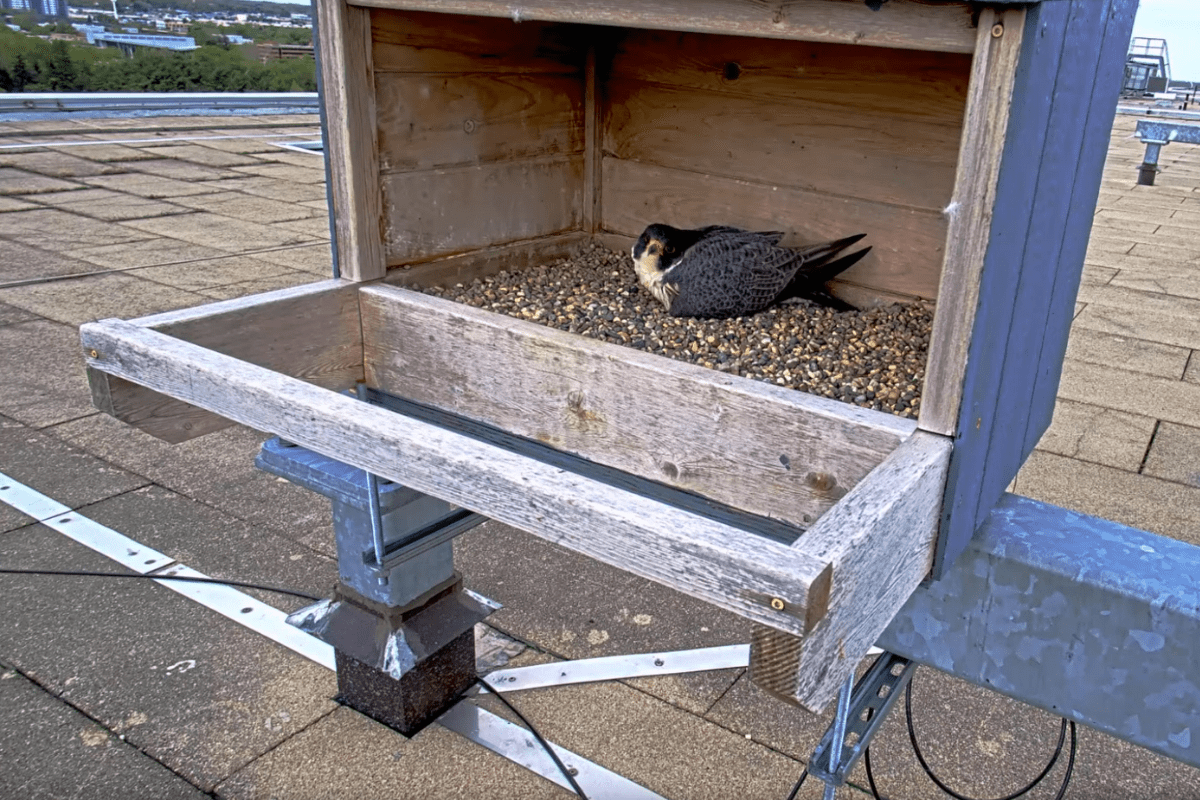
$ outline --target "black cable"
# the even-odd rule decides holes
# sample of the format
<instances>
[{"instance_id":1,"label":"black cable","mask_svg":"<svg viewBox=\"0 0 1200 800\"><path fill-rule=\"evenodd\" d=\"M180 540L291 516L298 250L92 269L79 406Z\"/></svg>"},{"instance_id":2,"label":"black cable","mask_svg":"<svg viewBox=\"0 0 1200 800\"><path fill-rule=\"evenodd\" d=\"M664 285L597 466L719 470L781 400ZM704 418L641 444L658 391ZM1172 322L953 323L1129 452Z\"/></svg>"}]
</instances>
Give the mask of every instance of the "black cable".
<instances>
[{"instance_id":1,"label":"black cable","mask_svg":"<svg viewBox=\"0 0 1200 800\"><path fill-rule=\"evenodd\" d=\"M910 680L905 693L905 715L910 741L917 759L924 772L943 792L957 800L977 800L953 790L937 777L927 763L917 741L912 715L912 681ZM1015 800L1025 795L1039 784L1054 767L1062 752L1068 728L1068 720L1063 718L1059 738L1053 754L1046 766L1029 784L1017 791L996 800ZM1070 772L1065 778L1069 782ZM1065 792L1066 784L1061 791Z\"/></svg>"},{"instance_id":2,"label":"black cable","mask_svg":"<svg viewBox=\"0 0 1200 800\"><path fill-rule=\"evenodd\" d=\"M873 800L883 800L879 792L874 778L870 755L870 749L869 747L864 750L864 763L869 787Z\"/></svg>"},{"instance_id":3,"label":"black cable","mask_svg":"<svg viewBox=\"0 0 1200 800\"><path fill-rule=\"evenodd\" d=\"M483 689L492 694L518 718L541 745L557 766L566 780L577 795L584 800L588 800L587 796L576 780L571 772L560 759L557 754L549 744L526 718L512 705L504 695L489 685L481 678L476 677L476 681Z\"/></svg>"},{"instance_id":4,"label":"black cable","mask_svg":"<svg viewBox=\"0 0 1200 800\"><path fill-rule=\"evenodd\" d=\"M794 800L809 774L807 768L805 768L800 775L793 787L786 800Z\"/></svg>"},{"instance_id":5,"label":"black cable","mask_svg":"<svg viewBox=\"0 0 1200 800\"><path fill-rule=\"evenodd\" d=\"M319 601L327 599L322 597L294 590L243 582L205 577L126 573L79 571L33 570L0 568L0 574L11 574L53 576L88 577L159 580L218 584L241 588L246 588L293 596L314 601Z\"/></svg>"}]
</instances>

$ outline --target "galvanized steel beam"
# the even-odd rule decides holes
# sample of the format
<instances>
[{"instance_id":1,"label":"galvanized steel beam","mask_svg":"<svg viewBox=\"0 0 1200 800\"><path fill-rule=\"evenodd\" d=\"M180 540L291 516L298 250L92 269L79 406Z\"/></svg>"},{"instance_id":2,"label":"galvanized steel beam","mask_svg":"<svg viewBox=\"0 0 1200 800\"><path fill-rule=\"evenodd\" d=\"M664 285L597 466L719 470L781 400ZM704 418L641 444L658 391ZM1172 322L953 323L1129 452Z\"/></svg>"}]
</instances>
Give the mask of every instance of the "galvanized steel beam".
<instances>
[{"instance_id":1,"label":"galvanized steel beam","mask_svg":"<svg viewBox=\"0 0 1200 800\"><path fill-rule=\"evenodd\" d=\"M961 557L941 580L918 589L877 643L887 650L1194 766L1200 766L1200 547L1014 495L1004 495Z\"/></svg>"}]
</instances>

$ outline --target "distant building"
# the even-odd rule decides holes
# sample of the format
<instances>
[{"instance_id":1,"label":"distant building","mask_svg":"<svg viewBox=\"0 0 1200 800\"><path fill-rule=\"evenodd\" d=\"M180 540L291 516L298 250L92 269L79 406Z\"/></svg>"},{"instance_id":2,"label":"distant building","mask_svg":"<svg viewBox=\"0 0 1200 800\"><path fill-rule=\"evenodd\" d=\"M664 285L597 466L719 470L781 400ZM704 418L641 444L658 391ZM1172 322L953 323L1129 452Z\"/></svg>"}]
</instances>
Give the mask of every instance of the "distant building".
<instances>
[{"instance_id":1,"label":"distant building","mask_svg":"<svg viewBox=\"0 0 1200 800\"><path fill-rule=\"evenodd\" d=\"M140 48L164 49L176 51L188 51L197 49L194 38L162 35L100 33L92 35L89 40L101 47L118 47L128 56L132 57L135 51Z\"/></svg>"},{"instance_id":2,"label":"distant building","mask_svg":"<svg viewBox=\"0 0 1200 800\"><path fill-rule=\"evenodd\" d=\"M0 0L0 6L6 10L30 12L40 17L48 17L59 18L64 20L68 18L68 10L66 0Z\"/></svg>"},{"instance_id":3,"label":"distant building","mask_svg":"<svg viewBox=\"0 0 1200 800\"><path fill-rule=\"evenodd\" d=\"M1125 67L1125 74L1122 91L1127 94L1136 94L1164 92L1170 80L1170 63L1167 41L1163 39L1144 37L1134 37L1131 42Z\"/></svg>"}]
</instances>

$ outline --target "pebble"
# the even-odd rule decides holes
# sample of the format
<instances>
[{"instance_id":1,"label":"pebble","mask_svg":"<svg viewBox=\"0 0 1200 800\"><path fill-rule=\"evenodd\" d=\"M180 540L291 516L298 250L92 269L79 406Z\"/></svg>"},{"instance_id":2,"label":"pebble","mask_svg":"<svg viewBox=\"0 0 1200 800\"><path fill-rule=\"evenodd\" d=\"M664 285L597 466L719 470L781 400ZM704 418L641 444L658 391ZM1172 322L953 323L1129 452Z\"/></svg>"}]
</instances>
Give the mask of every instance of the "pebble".
<instances>
[{"instance_id":1,"label":"pebble","mask_svg":"<svg viewBox=\"0 0 1200 800\"><path fill-rule=\"evenodd\" d=\"M909 418L918 416L934 307L928 302L897 304L861 311L839 312L807 303L781 305L752 316L717 321L673 317L637 283L630 257L594 244L577 256L538 266L477 279L468 285L421 288L426 293L574 333L765 382Z\"/></svg>"}]
</instances>

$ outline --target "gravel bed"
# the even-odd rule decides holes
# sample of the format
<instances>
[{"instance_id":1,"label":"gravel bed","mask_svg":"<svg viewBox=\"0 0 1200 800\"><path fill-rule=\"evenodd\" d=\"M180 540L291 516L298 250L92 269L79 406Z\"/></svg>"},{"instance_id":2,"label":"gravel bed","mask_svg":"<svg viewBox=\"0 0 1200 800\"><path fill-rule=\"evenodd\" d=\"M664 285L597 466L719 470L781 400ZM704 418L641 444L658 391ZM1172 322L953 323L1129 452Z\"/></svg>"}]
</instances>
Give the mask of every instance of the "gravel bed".
<instances>
[{"instance_id":1,"label":"gravel bed","mask_svg":"<svg viewBox=\"0 0 1200 800\"><path fill-rule=\"evenodd\" d=\"M805 303L775 307L753 316L723 320L674 318L637 283L630 257L594 244L578 256L519 271L507 272L452 287L419 289L428 294L683 361L910 418L917 417L932 322L933 304L921 302L854 312L837 312Z\"/></svg>"}]
</instances>

